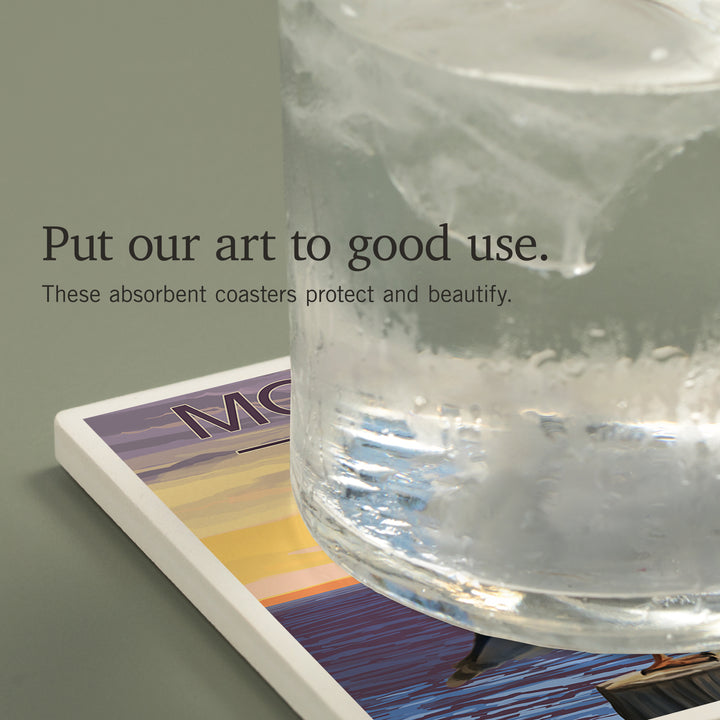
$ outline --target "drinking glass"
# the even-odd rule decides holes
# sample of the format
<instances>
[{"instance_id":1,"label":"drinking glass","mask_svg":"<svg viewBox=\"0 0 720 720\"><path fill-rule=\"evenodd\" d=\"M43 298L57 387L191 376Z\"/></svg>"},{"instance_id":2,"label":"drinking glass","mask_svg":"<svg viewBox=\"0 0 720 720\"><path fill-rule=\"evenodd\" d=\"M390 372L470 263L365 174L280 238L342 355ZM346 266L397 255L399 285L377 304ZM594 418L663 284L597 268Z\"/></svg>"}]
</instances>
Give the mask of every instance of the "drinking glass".
<instances>
[{"instance_id":1,"label":"drinking glass","mask_svg":"<svg viewBox=\"0 0 720 720\"><path fill-rule=\"evenodd\" d=\"M664 652L706 649L720 644L720 114L720 3L676 0L280 0L287 207L293 254L291 474L302 515L323 549L361 582L417 610L479 632L542 645L598 652Z\"/></svg>"}]
</instances>

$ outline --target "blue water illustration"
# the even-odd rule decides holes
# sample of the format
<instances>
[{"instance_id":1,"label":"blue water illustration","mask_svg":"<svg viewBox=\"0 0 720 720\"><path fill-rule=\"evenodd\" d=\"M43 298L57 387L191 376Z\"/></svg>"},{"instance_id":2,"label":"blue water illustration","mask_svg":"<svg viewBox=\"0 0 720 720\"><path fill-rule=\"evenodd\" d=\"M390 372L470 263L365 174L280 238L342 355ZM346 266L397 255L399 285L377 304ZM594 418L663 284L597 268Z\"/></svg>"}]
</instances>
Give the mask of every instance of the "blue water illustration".
<instances>
[{"instance_id":1,"label":"blue water illustration","mask_svg":"<svg viewBox=\"0 0 720 720\"><path fill-rule=\"evenodd\" d=\"M536 651L537 656L512 659L519 651L531 649L509 641L493 640L493 652L498 661L507 660L458 688L448 688L445 683L454 670L454 664L468 654L474 641L472 633L430 618L399 605L360 585L356 585L272 606L269 610L375 720L598 720L602 718L617 720L619 716L594 687L600 683L649 665L650 656L598 655L560 650Z\"/></svg>"}]
</instances>

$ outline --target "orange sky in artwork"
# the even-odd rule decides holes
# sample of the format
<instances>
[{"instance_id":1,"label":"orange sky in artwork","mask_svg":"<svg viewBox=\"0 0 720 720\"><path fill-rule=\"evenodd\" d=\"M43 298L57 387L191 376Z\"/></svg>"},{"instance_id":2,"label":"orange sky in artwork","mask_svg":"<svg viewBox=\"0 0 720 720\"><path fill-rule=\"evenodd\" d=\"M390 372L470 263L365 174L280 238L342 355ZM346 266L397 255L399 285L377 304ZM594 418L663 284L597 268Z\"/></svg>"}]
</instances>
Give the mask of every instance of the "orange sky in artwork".
<instances>
[{"instance_id":1,"label":"orange sky in artwork","mask_svg":"<svg viewBox=\"0 0 720 720\"><path fill-rule=\"evenodd\" d=\"M162 481L153 483L151 487L161 500L201 539L242 528L286 518L298 512L293 499L289 478L289 461L287 444L279 447L262 449L247 455L239 455L229 452L197 467L191 476L179 463L176 470L164 472ZM222 438L217 442L213 441L213 450L233 449L233 444Z\"/></svg>"},{"instance_id":2,"label":"orange sky in artwork","mask_svg":"<svg viewBox=\"0 0 720 720\"><path fill-rule=\"evenodd\" d=\"M299 514L289 517L259 525L220 534L203 540L206 546L245 584L251 583L265 577L325 564L331 562L321 550L305 526Z\"/></svg>"},{"instance_id":3,"label":"orange sky in artwork","mask_svg":"<svg viewBox=\"0 0 720 720\"><path fill-rule=\"evenodd\" d=\"M250 456L227 455L204 464L201 473L187 476L182 467L176 472L166 472L163 481L152 484L154 491L233 574L259 599L288 598L323 590L355 582L346 572L332 562L319 547L306 528L293 498L289 477L289 461L287 445L259 450Z\"/></svg>"},{"instance_id":4,"label":"orange sky in artwork","mask_svg":"<svg viewBox=\"0 0 720 720\"><path fill-rule=\"evenodd\" d=\"M283 595L298 596L298 591L319 585L318 590L350 584L354 582L345 571L333 563L317 545L298 513L290 517L256 526L224 533L202 540L205 544L242 583L260 600Z\"/></svg>"}]
</instances>

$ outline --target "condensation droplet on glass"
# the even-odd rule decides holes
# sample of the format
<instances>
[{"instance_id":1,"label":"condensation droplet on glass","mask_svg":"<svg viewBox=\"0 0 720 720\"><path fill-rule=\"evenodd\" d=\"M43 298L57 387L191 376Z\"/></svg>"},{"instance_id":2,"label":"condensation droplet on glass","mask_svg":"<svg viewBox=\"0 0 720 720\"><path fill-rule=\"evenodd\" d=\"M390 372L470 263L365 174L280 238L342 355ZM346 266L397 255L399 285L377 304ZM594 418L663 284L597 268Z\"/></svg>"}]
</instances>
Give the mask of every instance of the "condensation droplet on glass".
<instances>
[{"instance_id":1,"label":"condensation droplet on glass","mask_svg":"<svg viewBox=\"0 0 720 720\"><path fill-rule=\"evenodd\" d=\"M555 360L557 355L556 351L550 348L547 348L534 354L529 358L530 366L538 368L543 364L550 361Z\"/></svg>"},{"instance_id":2,"label":"condensation droplet on glass","mask_svg":"<svg viewBox=\"0 0 720 720\"><path fill-rule=\"evenodd\" d=\"M651 353L651 357L655 360L661 362L666 361L672 358L686 355L679 347L668 345L656 348Z\"/></svg>"}]
</instances>

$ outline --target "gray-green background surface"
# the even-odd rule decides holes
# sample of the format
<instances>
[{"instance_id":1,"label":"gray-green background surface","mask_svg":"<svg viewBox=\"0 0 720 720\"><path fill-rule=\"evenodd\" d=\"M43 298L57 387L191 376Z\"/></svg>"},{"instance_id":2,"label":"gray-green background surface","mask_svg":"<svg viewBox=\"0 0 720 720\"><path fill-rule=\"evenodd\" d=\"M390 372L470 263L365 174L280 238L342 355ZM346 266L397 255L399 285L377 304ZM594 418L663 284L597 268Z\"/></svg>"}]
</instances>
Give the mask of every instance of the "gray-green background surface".
<instances>
[{"instance_id":1,"label":"gray-green background surface","mask_svg":"<svg viewBox=\"0 0 720 720\"><path fill-rule=\"evenodd\" d=\"M132 306L45 304L42 283L107 290L119 286L228 287L285 286L284 262L222 265L213 258L217 235L283 231L276 4L267 0L112 2L81 0L21 3L11 0L3 4L2 34L2 274L3 466L0 507L2 589L0 593L0 716L6 720L44 718L294 718L287 706L56 463L53 455L52 418L61 409L287 354L286 305L244 306ZM106 231L114 236L114 261L77 263L66 252L55 262L44 262L44 225L61 225L82 236ZM134 262L125 255L126 240L137 234L199 234L202 238L195 263Z\"/></svg>"}]
</instances>

